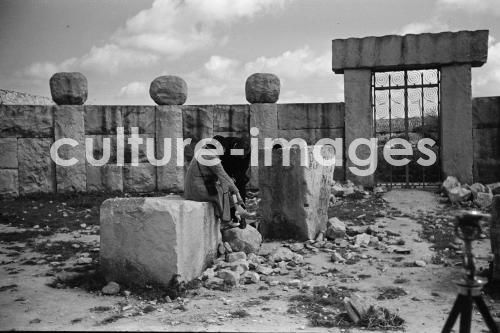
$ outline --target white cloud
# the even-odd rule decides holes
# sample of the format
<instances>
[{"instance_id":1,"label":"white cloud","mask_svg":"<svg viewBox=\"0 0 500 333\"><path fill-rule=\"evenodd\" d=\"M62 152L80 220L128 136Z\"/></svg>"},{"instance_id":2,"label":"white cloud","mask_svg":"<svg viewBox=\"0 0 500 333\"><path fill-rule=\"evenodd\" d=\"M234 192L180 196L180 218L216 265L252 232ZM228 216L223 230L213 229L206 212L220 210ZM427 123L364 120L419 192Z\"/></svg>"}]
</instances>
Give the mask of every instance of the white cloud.
<instances>
[{"instance_id":1,"label":"white cloud","mask_svg":"<svg viewBox=\"0 0 500 333\"><path fill-rule=\"evenodd\" d=\"M473 69L472 78L472 88L473 96L496 96L500 95L500 41L496 42L495 38L490 36L488 52L488 60L482 67Z\"/></svg>"},{"instance_id":2,"label":"white cloud","mask_svg":"<svg viewBox=\"0 0 500 333\"><path fill-rule=\"evenodd\" d=\"M220 40L222 44L226 39L215 34L217 24L227 24L281 7L289 0L155 0L150 8L141 11L132 17L101 46L94 46L85 54L77 58L72 58L57 64L52 62L40 62L32 64L21 72L25 75L31 77L45 76L65 69L103 72L113 74L125 68L135 68L149 66L158 62L161 58L174 59L193 51L212 45Z\"/></svg>"},{"instance_id":3,"label":"white cloud","mask_svg":"<svg viewBox=\"0 0 500 333\"><path fill-rule=\"evenodd\" d=\"M144 82L135 81L129 83L125 86L121 88L118 94L119 97L130 98L149 98L149 88L148 84Z\"/></svg>"},{"instance_id":4,"label":"white cloud","mask_svg":"<svg viewBox=\"0 0 500 333\"><path fill-rule=\"evenodd\" d=\"M417 34L431 32L440 32L449 30L449 26L445 23L439 22L437 18L435 18L430 21L426 22L414 22L406 25L401 28L397 33L402 35L409 34Z\"/></svg>"},{"instance_id":5,"label":"white cloud","mask_svg":"<svg viewBox=\"0 0 500 333\"><path fill-rule=\"evenodd\" d=\"M498 0L438 0L438 4L443 7L453 9L457 8L470 11L477 12L484 12L486 11L491 14L500 15L500 4Z\"/></svg>"}]
</instances>

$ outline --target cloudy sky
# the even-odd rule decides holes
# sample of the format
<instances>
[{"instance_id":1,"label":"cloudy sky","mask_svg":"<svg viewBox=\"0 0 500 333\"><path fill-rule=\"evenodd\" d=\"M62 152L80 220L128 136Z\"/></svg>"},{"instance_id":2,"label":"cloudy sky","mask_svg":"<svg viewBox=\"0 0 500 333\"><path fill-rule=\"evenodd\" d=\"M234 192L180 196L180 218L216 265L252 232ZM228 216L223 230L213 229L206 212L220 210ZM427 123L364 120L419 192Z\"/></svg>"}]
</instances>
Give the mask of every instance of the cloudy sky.
<instances>
[{"instance_id":1,"label":"cloudy sky","mask_svg":"<svg viewBox=\"0 0 500 333\"><path fill-rule=\"evenodd\" d=\"M89 104L154 104L148 95L149 84L155 77L166 74L179 75L187 81L189 92L187 104L230 103L245 103L244 86L246 78L254 72L269 72L277 74L281 80L280 102L323 102L343 100L343 77L331 72L331 40L337 38L372 36L412 33L486 29L490 29L490 45L487 65L473 71L473 96L500 95L500 0L148 0L0 0L0 88L50 96L48 84L50 76L57 71L80 71L87 77L89 84Z\"/></svg>"}]
</instances>

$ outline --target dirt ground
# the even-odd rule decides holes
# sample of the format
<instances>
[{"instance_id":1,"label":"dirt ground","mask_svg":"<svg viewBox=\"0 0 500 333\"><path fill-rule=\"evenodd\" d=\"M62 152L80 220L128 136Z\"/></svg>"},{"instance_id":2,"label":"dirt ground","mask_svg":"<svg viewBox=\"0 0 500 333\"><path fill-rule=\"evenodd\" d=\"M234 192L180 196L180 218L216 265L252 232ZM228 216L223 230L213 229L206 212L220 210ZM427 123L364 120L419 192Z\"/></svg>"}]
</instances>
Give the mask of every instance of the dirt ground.
<instances>
[{"instance_id":1,"label":"dirt ground","mask_svg":"<svg viewBox=\"0 0 500 333\"><path fill-rule=\"evenodd\" d=\"M396 331L417 332L440 332L456 295L456 290L452 281L462 275L460 247L452 235L453 215L458 211L435 193L413 190L394 190L384 194L361 198L341 199L330 208L329 215L337 217L353 229L385 230L391 237L378 244L353 249L350 245L338 244L337 250L347 258L354 258L343 262L331 262L332 250L314 246L311 242L297 246L304 259L304 264L283 275L278 274L256 284L246 284L230 290L217 290L200 287L191 289L185 297L171 301L147 296L144 292L123 293L117 296L104 296L99 290L102 286L101 281L87 281L86 286L72 287L58 282L69 276L89 275L98 264L99 238L98 206L107 195L79 197L45 197L3 200L0 206L0 330L135 330L192 331L248 331L367 332L379 332L356 327L330 327L316 326L298 300L312 293L314 286L327 286L359 294L368 304L385 307L405 320L404 328ZM479 267L485 269L490 259L490 246L486 228L482 239L474 243L474 247ZM295 242L265 241L259 254L264 256L279 247L291 247ZM473 332L487 332L478 311L473 312ZM484 296L494 317L497 321L500 314L500 302ZM416 261L425 261L425 266L416 265ZM292 284L291 280L300 280L299 286Z\"/></svg>"}]
</instances>

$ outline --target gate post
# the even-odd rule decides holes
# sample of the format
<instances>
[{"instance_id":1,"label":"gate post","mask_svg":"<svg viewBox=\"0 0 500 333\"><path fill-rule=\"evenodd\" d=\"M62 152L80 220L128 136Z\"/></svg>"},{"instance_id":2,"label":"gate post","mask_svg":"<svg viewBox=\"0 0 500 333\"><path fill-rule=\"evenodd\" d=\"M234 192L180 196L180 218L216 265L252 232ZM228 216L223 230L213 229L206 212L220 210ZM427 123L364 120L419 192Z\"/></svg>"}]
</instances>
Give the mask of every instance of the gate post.
<instances>
[{"instance_id":1,"label":"gate post","mask_svg":"<svg viewBox=\"0 0 500 333\"><path fill-rule=\"evenodd\" d=\"M371 70L367 69L357 69L355 70L344 70L344 77L345 115L345 144L344 155L348 156L346 168L346 179L367 187L371 187L375 185L375 181L374 174L367 176L358 176L349 169L355 166L348 155L349 147L353 141L359 138L364 138L369 139L373 137L373 122L371 92ZM370 155L369 146L363 145L356 150L356 156L360 159L367 159ZM376 163L376 154L375 159L372 163Z\"/></svg>"},{"instance_id":2,"label":"gate post","mask_svg":"<svg viewBox=\"0 0 500 333\"><path fill-rule=\"evenodd\" d=\"M443 176L454 176L458 178L460 182L465 183L472 184L473 180L473 148L472 125L471 71L470 63L461 65L441 66L441 156Z\"/></svg>"}]
</instances>

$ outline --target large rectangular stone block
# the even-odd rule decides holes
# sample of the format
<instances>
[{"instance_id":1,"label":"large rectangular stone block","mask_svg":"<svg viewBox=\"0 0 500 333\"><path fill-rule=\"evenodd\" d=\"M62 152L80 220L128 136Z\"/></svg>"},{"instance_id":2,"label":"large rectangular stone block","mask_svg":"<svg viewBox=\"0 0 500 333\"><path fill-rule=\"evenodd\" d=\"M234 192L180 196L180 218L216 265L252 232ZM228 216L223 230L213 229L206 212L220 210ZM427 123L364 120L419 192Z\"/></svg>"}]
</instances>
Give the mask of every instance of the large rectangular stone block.
<instances>
[{"instance_id":1,"label":"large rectangular stone block","mask_svg":"<svg viewBox=\"0 0 500 333\"><path fill-rule=\"evenodd\" d=\"M122 120L125 133L130 134L132 127L137 127L140 134L155 134L155 106L121 106Z\"/></svg>"},{"instance_id":2,"label":"large rectangular stone block","mask_svg":"<svg viewBox=\"0 0 500 333\"><path fill-rule=\"evenodd\" d=\"M333 128L344 128L344 103L297 103L295 104L278 104L277 108L278 112L278 129L283 130L308 129Z\"/></svg>"},{"instance_id":3,"label":"large rectangular stone block","mask_svg":"<svg viewBox=\"0 0 500 333\"><path fill-rule=\"evenodd\" d=\"M0 137L10 137L53 138L53 114L50 106L36 105L0 105Z\"/></svg>"},{"instance_id":4,"label":"large rectangular stone block","mask_svg":"<svg viewBox=\"0 0 500 333\"><path fill-rule=\"evenodd\" d=\"M91 192L94 191L112 191L110 192L119 191L119 192L123 191L123 167L115 165L94 166L87 164L87 191Z\"/></svg>"},{"instance_id":5,"label":"large rectangular stone block","mask_svg":"<svg viewBox=\"0 0 500 333\"><path fill-rule=\"evenodd\" d=\"M335 73L342 73L347 69L372 69L383 70L424 67L428 68L456 64L469 64L476 67L481 66L486 62L488 49L488 30L448 32L435 33L411 34L403 36L391 35L376 37L338 39L332 40L332 67Z\"/></svg>"},{"instance_id":6,"label":"large rectangular stone block","mask_svg":"<svg viewBox=\"0 0 500 333\"><path fill-rule=\"evenodd\" d=\"M471 76L471 69L470 65L457 65L455 66L442 66L441 71L441 153L442 170L445 177L450 176L454 176L458 178L460 182L471 184L473 180L473 149L472 126Z\"/></svg>"},{"instance_id":7,"label":"large rectangular stone block","mask_svg":"<svg viewBox=\"0 0 500 333\"><path fill-rule=\"evenodd\" d=\"M17 143L17 138L0 138L0 169L16 169L18 166Z\"/></svg>"},{"instance_id":8,"label":"large rectangular stone block","mask_svg":"<svg viewBox=\"0 0 500 333\"><path fill-rule=\"evenodd\" d=\"M84 107L85 111L85 134L117 134L117 127L123 127L122 112L122 106L109 106L87 105Z\"/></svg>"},{"instance_id":9,"label":"large rectangular stone block","mask_svg":"<svg viewBox=\"0 0 500 333\"><path fill-rule=\"evenodd\" d=\"M313 149L310 145L304 152L305 160L309 162L308 166L301 166L301 149L297 148L272 150L266 149L259 150L259 162L263 165L265 153L272 153L272 166L259 166L259 186L261 198L260 207L263 222L261 226L264 238L296 239L301 240L314 239L319 231L326 229L327 215L331 186L333 181L334 167L320 164L313 156ZM325 161L334 159L333 149L329 146L322 146L320 152ZM290 153L290 166L283 166L283 160L286 153Z\"/></svg>"},{"instance_id":10,"label":"large rectangular stone block","mask_svg":"<svg viewBox=\"0 0 500 333\"><path fill-rule=\"evenodd\" d=\"M124 191L129 192L151 192L156 190L156 167L148 163L141 163L140 165L134 166L128 164L124 166L123 171L123 175Z\"/></svg>"},{"instance_id":11,"label":"large rectangular stone block","mask_svg":"<svg viewBox=\"0 0 500 333\"><path fill-rule=\"evenodd\" d=\"M18 143L19 179L19 194L24 195L34 193L51 193L56 191L56 179L55 166L50 156L50 147L54 140L46 138L19 138Z\"/></svg>"},{"instance_id":12,"label":"large rectangular stone block","mask_svg":"<svg viewBox=\"0 0 500 333\"><path fill-rule=\"evenodd\" d=\"M500 127L500 97L481 97L472 99L472 110L473 128L496 128Z\"/></svg>"},{"instance_id":13,"label":"large rectangular stone block","mask_svg":"<svg viewBox=\"0 0 500 333\"><path fill-rule=\"evenodd\" d=\"M73 158L77 160L76 164L69 166L64 166L56 162L56 170L57 192L82 192L86 190L86 172L85 149L84 109L83 106L64 105L62 106L53 106L54 120L54 130L55 140L64 139L68 138L76 141L78 145L74 147L68 145L64 145L59 148L58 154L61 159L67 160Z\"/></svg>"},{"instance_id":14,"label":"large rectangular stone block","mask_svg":"<svg viewBox=\"0 0 500 333\"><path fill-rule=\"evenodd\" d=\"M162 159L165 154L165 148L164 139L171 139L170 150L170 160L166 165L157 167L157 184L158 190L169 191L184 191L184 166L177 166L177 159L185 156L178 156L177 149L177 138L183 138L183 121L182 110L180 106L157 106L156 126L157 130L156 135L156 139L157 147L156 151L157 159Z\"/></svg>"},{"instance_id":15,"label":"large rectangular stone block","mask_svg":"<svg viewBox=\"0 0 500 333\"><path fill-rule=\"evenodd\" d=\"M127 284L134 284L142 286L146 284L158 284L167 285L175 274L179 274L182 281L190 281L201 275L206 266L217 256L217 245L221 238L218 223L215 218L212 204L204 202L197 202L185 200L177 196L165 197L128 198L108 199L101 205L100 220L100 263L107 280Z\"/></svg>"},{"instance_id":16,"label":"large rectangular stone block","mask_svg":"<svg viewBox=\"0 0 500 333\"><path fill-rule=\"evenodd\" d=\"M18 170L10 169L0 169L0 197L16 197L19 195L18 172Z\"/></svg>"},{"instance_id":17,"label":"large rectangular stone block","mask_svg":"<svg viewBox=\"0 0 500 333\"><path fill-rule=\"evenodd\" d=\"M214 123L213 128L214 132L249 132L249 105L214 105Z\"/></svg>"},{"instance_id":18,"label":"large rectangular stone block","mask_svg":"<svg viewBox=\"0 0 500 333\"><path fill-rule=\"evenodd\" d=\"M89 144L86 144L86 150L91 149L93 154L89 157L99 161L103 158L104 148L104 140L102 139L109 138L109 146L110 156L107 164L112 164L110 163L116 164L117 160L117 139L116 135L86 135L85 137L86 141L90 139ZM91 160L86 156L87 164ZM88 155L87 151L85 155Z\"/></svg>"}]
</instances>

